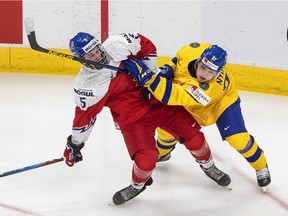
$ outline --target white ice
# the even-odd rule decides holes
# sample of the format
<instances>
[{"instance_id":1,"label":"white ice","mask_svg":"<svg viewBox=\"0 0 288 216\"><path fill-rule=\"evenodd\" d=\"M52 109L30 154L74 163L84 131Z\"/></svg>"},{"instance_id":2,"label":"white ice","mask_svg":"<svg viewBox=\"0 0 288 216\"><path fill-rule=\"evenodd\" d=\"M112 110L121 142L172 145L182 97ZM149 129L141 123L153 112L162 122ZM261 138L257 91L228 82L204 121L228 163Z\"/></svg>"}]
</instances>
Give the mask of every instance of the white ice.
<instances>
[{"instance_id":1,"label":"white ice","mask_svg":"<svg viewBox=\"0 0 288 216\"><path fill-rule=\"evenodd\" d=\"M100 114L90 138L83 150L84 160L70 169L62 162L16 174L0 178L0 216L28 215L37 216L133 216L137 215L142 216L217 216L221 215L246 216L281 216L288 215L288 144L287 140L288 126L288 97L260 93L240 91L242 102L242 109L248 130L255 138L267 157L272 178L272 182L265 193L257 186L255 172L241 156L226 143L222 142L216 126L203 128L213 153L217 166L228 173L232 180L232 191L222 188L207 178L185 148L179 144L174 151L171 160L165 163L158 164L153 173L154 184L136 198L121 206L109 205L115 192L130 184L132 162L130 160L120 132L115 129L108 109L104 109ZM4 172L53 159L62 157L67 136L71 134L71 127L74 114L73 87L74 76L67 76L7 73L0 73L0 174Z\"/></svg>"}]
</instances>

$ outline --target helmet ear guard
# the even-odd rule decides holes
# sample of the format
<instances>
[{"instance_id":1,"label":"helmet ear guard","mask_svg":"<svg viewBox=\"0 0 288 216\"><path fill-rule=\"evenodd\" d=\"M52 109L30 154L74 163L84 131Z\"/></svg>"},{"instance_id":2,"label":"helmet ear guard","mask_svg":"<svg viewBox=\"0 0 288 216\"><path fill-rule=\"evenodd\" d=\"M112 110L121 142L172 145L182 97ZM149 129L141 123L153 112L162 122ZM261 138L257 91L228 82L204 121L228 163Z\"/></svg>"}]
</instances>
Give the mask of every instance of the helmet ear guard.
<instances>
[{"instance_id":1,"label":"helmet ear guard","mask_svg":"<svg viewBox=\"0 0 288 216\"><path fill-rule=\"evenodd\" d=\"M226 65L227 56L227 52L223 49L220 47L216 45L213 45L204 50L199 59L199 62L201 62L206 66L212 70L218 72L216 73L220 73L225 65Z\"/></svg>"}]
</instances>

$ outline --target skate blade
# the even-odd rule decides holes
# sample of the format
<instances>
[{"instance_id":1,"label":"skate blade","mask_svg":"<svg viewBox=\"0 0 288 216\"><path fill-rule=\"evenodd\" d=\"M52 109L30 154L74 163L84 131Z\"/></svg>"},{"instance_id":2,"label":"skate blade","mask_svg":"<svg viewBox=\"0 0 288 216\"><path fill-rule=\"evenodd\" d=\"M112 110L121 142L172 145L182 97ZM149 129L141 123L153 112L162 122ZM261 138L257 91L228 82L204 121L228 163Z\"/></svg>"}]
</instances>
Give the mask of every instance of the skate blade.
<instances>
[{"instance_id":1,"label":"skate blade","mask_svg":"<svg viewBox=\"0 0 288 216\"><path fill-rule=\"evenodd\" d=\"M118 205L114 205L116 204L112 201L107 205L111 207L116 207Z\"/></svg>"},{"instance_id":2,"label":"skate blade","mask_svg":"<svg viewBox=\"0 0 288 216\"><path fill-rule=\"evenodd\" d=\"M267 189L266 185L265 187L262 187L263 192L266 193Z\"/></svg>"},{"instance_id":3,"label":"skate blade","mask_svg":"<svg viewBox=\"0 0 288 216\"><path fill-rule=\"evenodd\" d=\"M225 188L229 190L232 190L232 187L228 186L222 186Z\"/></svg>"}]
</instances>

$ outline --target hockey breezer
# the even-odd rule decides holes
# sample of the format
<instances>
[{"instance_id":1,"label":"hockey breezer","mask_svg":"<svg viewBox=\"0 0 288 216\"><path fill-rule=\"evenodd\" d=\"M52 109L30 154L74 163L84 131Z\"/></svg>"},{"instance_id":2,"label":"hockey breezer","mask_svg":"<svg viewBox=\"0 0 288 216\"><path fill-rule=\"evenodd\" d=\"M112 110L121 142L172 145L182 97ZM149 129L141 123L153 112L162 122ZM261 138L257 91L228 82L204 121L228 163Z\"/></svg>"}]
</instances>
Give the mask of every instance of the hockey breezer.
<instances>
[{"instance_id":1,"label":"hockey breezer","mask_svg":"<svg viewBox=\"0 0 288 216\"><path fill-rule=\"evenodd\" d=\"M35 29L33 19L30 17L29 17L25 19L25 26L26 32L28 39L30 45L32 49L37 51L46 53L52 55L68 59L80 62L80 63L84 63L96 66L113 70L123 72L123 69L110 65L104 64L97 62L96 62L73 56L74 55L67 54L60 52L47 49L42 47L37 43Z\"/></svg>"}]
</instances>

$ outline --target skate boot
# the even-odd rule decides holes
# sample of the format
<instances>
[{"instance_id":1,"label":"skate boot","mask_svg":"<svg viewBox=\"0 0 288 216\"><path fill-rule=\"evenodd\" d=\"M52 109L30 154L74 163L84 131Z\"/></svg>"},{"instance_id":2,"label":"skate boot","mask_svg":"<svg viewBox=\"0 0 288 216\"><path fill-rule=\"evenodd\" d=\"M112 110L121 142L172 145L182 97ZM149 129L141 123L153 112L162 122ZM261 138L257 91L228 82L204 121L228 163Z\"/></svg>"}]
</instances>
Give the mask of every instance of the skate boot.
<instances>
[{"instance_id":1,"label":"skate boot","mask_svg":"<svg viewBox=\"0 0 288 216\"><path fill-rule=\"evenodd\" d=\"M215 166L214 161L212 157L210 157L210 159L206 161L200 161L196 160L196 161L200 166L201 168L207 176L221 186L227 187L231 182L231 180L229 176L225 173L220 170ZM230 189L228 187L226 188Z\"/></svg>"},{"instance_id":2,"label":"skate boot","mask_svg":"<svg viewBox=\"0 0 288 216\"><path fill-rule=\"evenodd\" d=\"M162 162L170 160L171 156L171 155L170 151L169 153L163 156L158 156L158 161L156 162Z\"/></svg>"},{"instance_id":3,"label":"skate boot","mask_svg":"<svg viewBox=\"0 0 288 216\"><path fill-rule=\"evenodd\" d=\"M214 164L209 168L204 168L204 167L200 165L201 168L207 176L221 186L228 186L231 182L231 180L229 176L225 173L220 170Z\"/></svg>"},{"instance_id":4,"label":"skate boot","mask_svg":"<svg viewBox=\"0 0 288 216\"><path fill-rule=\"evenodd\" d=\"M269 170L267 164L263 169L259 170L256 171L257 182L259 187L265 187L270 184L271 180L271 178Z\"/></svg>"},{"instance_id":5,"label":"skate boot","mask_svg":"<svg viewBox=\"0 0 288 216\"><path fill-rule=\"evenodd\" d=\"M119 191L115 193L113 197L113 201L115 205L121 205L137 196L146 189L146 186L150 186L153 182L153 180L151 176L145 183L143 188L139 189L134 188L132 184L131 184L127 187L126 187Z\"/></svg>"}]
</instances>

